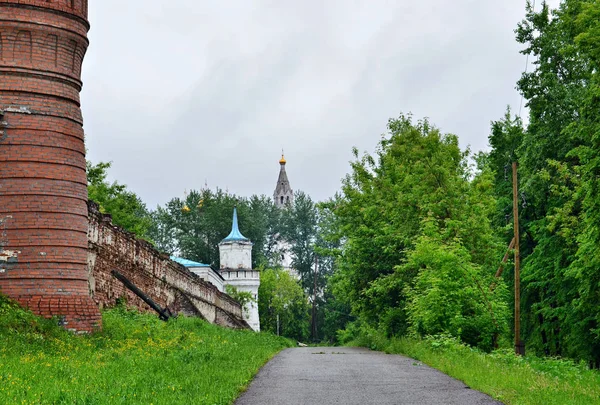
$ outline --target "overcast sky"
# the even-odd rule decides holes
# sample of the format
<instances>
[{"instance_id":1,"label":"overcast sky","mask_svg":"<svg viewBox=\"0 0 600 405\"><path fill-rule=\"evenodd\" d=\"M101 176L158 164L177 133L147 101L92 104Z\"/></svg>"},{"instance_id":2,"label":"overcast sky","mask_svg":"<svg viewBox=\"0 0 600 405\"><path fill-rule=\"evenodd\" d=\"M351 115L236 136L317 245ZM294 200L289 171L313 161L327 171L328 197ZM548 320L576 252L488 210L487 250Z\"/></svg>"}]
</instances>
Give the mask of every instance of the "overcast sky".
<instances>
[{"instance_id":1,"label":"overcast sky","mask_svg":"<svg viewBox=\"0 0 600 405\"><path fill-rule=\"evenodd\" d=\"M203 0L90 0L91 44L84 63L82 103L89 160L112 161L111 178L125 184L153 208L190 189L220 187L238 195L265 194L271 196L278 176L281 148L285 149L288 176L293 190L304 190L316 200L326 199L339 190L341 178L348 172L352 146L372 153L390 117L410 112L417 118L427 117L444 132L457 133L463 147L470 145L473 150L486 149L490 122L502 116L508 104L517 112L521 98L514 87L526 63L512 32L524 15L525 0L393 0L213 1Z\"/></svg>"}]
</instances>

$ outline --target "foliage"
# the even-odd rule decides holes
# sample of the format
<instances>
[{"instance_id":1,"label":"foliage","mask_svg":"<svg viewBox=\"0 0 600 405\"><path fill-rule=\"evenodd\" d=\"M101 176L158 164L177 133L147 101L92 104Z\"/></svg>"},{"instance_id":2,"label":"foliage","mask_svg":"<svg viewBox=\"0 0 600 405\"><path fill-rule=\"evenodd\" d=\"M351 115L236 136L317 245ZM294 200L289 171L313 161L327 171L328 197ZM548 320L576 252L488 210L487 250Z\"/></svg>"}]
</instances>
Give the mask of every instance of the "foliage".
<instances>
[{"instance_id":1,"label":"foliage","mask_svg":"<svg viewBox=\"0 0 600 405\"><path fill-rule=\"evenodd\" d=\"M210 264L220 269L218 245L231 231L233 208L237 206L240 232L253 242L253 267L257 268L261 264L269 262L274 252L279 224L279 211L268 197L254 195L249 198L243 198L228 193L220 189L215 190L203 189L199 191L193 190L183 199L173 198L163 207L159 207L152 213L155 224L150 233L160 249L170 253L176 253L188 259Z\"/></svg>"},{"instance_id":2,"label":"foliage","mask_svg":"<svg viewBox=\"0 0 600 405\"><path fill-rule=\"evenodd\" d=\"M282 213L282 231L281 236L288 246L288 251L292 258L292 268L297 272L302 286L312 305L311 314L311 340L314 342L335 336L335 332L327 322L333 320L327 313L327 299L333 298L329 292L328 279L333 273L335 266L335 259L339 251L340 241L336 234L336 219L333 209L335 202L334 198L324 203L314 203L310 196L299 190L295 195L293 205L287 207Z\"/></svg>"},{"instance_id":3,"label":"foliage","mask_svg":"<svg viewBox=\"0 0 600 405\"><path fill-rule=\"evenodd\" d=\"M329 288L325 291L324 302L322 308L322 320L319 324L319 329L321 340L330 344L342 344L345 340L339 336L340 331L346 332L349 324L356 319L351 313L351 305L337 295ZM328 286L335 285L336 282L328 281ZM352 339L345 339L346 342Z\"/></svg>"},{"instance_id":4,"label":"foliage","mask_svg":"<svg viewBox=\"0 0 600 405\"><path fill-rule=\"evenodd\" d=\"M177 318L165 323L150 315L144 315L122 308L105 311L103 315L103 332L88 336L75 336L58 327L54 321L38 318L0 295L0 403L7 404L166 404L230 404L247 385L261 366L282 348L291 346L291 342L270 334L224 329L195 318Z\"/></svg>"},{"instance_id":5,"label":"foliage","mask_svg":"<svg viewBox=\"0 0 600 405\"><path fill-rule=\"evenodd\" d=\"M290 245L290 253L292 257L292 266L298 273L304 290L311 296L314 288L314 270L316 254L315 249L315 244L318 232L317 223L317 207L310 197L302 191L297 191L294 197L294 201L293 205L289 205L282 213L282 236L284 240L289 241Z\"/></svg>"},{"instance_id":6,"label":"foliage","mask_svg":"<svg viewBox=\"0 0 600 405\"><path fill-rule=\"evenodd\" d=\"M255 301L252 293L248 291L240 291L235 287L231 285L226 285L226 293L232 298L240 304L242 308L248 310L247 305Z\"/></svg>"},{"instance_id":7,"label":"foliage","mask_svg":"<svg viewBox=\"0 0 600 405\"><path fill-rule=\"evenodd\" d=\"M584 95L583 102L579 108L580 119L570 124L567 130L575 139L586 139L568 154L566 158L575 157L579 160L580 166L574 169L575 176L580 177L582 181L575 181L575 190L566 206L568 211L573 212L570 207L580 203L581 212L574 222L580 223L575 260L569 270L568 276L573 280L577 280L577 296L573 303L573 314L567 321L574 323L571 341L577 349L576 354L593 362L600 368L600 309L598 305L600 298L600 245L600 118L598 107L600 103L600 73L597 68L600 62L600 3L592 1L582 3L581 12L575 20L576 32L575 43L591 73L591 78ZM569 222L565 221L564 229L569 229Z\"/></svg>"},{"instance_id":8,"label":"foliage","mask_svg":"<svg viewBox=\"0 0 600 405\"><path fill-rule=\"evenodd\" d=\"M495 224L498 233L504 235L507 244L512 230L501 217L510 213L510 179L502 175L510 159L518 159L519 167L522 272L522 307L531 310L523 312L523 335L529 349L541 354L568 356L589 361L600 366L600 310L597 305L600 297L597 286L600 281L600 257L598 251L600 244L600 197L599 193L600 149L598 117L599 75L598 71L600 34L600 5L597 1L577 0L563 0L557 10L551 10L545 2L537 13L528 5L526 18L520 23L516 31L517 41L525 46L523 52L533 57L535 68L522 76L517 85L526 99L529 110L528 126L523 130L520 120L511 118L509 113L500 121L493 123L491 137L490 168L495 174L495 193L499 204ZM510 270L505 276L512 277Z\"/></svg>"},{"instance_id":9,"label":"foliage","mask_svg":"<svg viewBox=\"0 0 600 405\"><path fill-rule=\"evenodd\" d=\"M402 268L408 272L420 268L413 285L408 288L408 296L407 313L412 330L421 336L445 333L460 338L463 342L489 351L495 346L498 336L508 331L507 325L510 314L507 304L506 291L502 283L491 291L487 287L494 282L491 274L486 277L481 267L473 263L467 249L458 241L442 241L433 221L425 223L424 236L420 237L414 250L409 255L407 262Z\"/></svg>"},{"instance_id":10,"label":"foliage","mask_svg":"<svg viewBox=\"0 0 600 405\"><path fill-rule=\"evenodd\" d=\"M278 268L261 269L261 283L259 287L258 302L261 330L279 334L300 341L306 341L308 337L309 313L308 301L300 284L285 270Z\"/></svg>"},{"instance_id":11,"label":"foliage","mask_svg":"<svg viewBox=\"0 0 600 405\"><path fill-rule=\"evenodd\" d=\"M352 163L352 173L343 181L343 194L335 204L337 237L342 243L337 259L333 290L340 301L349 304L358 320L348 328L374 328L389 336L406 334L410 331L422 334L438 331L450 332L470 342L490 349L494 336L506 329L507 309L502 286L489 294L484 292L490 285L493 268L498 262L500 246L491 226L491 218L495 203L492 194L491 175L486 168L475 172L468 160L468 151L460 151L456 135L444 134L424 120L413 124L411 116L401 116L388 123L389 135L380 141L376 156L365 155Z\"/></svg>"},{"instance_id":12,"label":"foliage","mask_svg":"<svg viewBox=\"0 0 600 405\"><path fill-rule=\"evenodd\" d=\"M108 171L112 163L102 162L95 165L87 161L87 171L88 193L89 199L99 204L101 212L111 214L113 223L136 235L138 237L145 239L149 239L149 230L152 225L152 220L146 206L138 196L133 192L128 190L126 185L123 185L116 182L111 183L107 181Z\"/></svg>"},{"instance_id":13,"label":"foliage","mask_svg":"<svg viewBox=\"0 0 600 405\"><path fill-rule=\"evenodd\" d=\"M436 368L449 375L462 381L471 388L481 391L506 404L518 404L579 405L600 403L600 395L598 391L600 384L600 373L589 369L583 364L560 358L541 358L530 355L524 357L515 355L513 350L505 349L497 350L489 354L467 346L458 339L447 334L428 336L423 339L401 338L387 339L378 334L364 335L360 345L387 352L403 354ZM414 362L412 366L423 367L419 362Z\"/></svg>"}]
</instances>

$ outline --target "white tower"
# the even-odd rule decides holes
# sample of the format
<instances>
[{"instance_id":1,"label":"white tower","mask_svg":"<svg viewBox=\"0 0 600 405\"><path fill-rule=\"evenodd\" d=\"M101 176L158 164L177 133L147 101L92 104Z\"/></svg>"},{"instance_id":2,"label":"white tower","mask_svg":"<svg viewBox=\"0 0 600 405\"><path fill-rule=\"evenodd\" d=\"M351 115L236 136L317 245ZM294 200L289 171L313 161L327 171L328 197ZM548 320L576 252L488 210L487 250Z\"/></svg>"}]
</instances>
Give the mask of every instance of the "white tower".
<instances>
[{"instance_id":1,"label":"white tower","mask_svg":"<svg viewBox=\"0 0 600 405\"><path fill-rule=\"evenodd\" d=\"M260 283L260 278L259 271L252 269L252 242L241 234L238 226L237 209L234 207L232 228L231 233L219 243L220 261L220 272L224 279L224 284L234 286L239 292L251 292L254 301L247 304L244 310L244 318L254 331L260 331L260 324L258 310L258 290Z\"/></svg>"}]
</instances>

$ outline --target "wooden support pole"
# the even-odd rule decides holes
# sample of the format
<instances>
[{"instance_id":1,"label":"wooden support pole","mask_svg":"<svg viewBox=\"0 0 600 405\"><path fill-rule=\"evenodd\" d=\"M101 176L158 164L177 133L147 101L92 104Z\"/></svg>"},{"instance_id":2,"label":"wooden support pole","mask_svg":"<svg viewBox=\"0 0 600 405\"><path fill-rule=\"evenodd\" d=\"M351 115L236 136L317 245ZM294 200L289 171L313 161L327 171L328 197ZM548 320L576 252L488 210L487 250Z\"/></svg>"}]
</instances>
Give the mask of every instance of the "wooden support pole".
<instances>
[{"instance_id":1,"label":"wooden support pole","mask_svg":"<svg viewBox=\"0 0 600 405\"><path fill-rule=\"evenodd\" d=\"M513 237L505 254L497 271L495 275L496 278L499 278L502 274L504 267L504 265L507 261L511 251L514 247L515 243L515 241L514 237Z\"/></svg>"},{"instance_id":2,"label":"wooden support pole","mask_svg":"<svg viewBox=\"0 0 600 405\"><path fill-rule=\"evenodd\" d=\"M519 232L518 196L517 162L515 160L512 164L513 190L513 208L514 230L514 266L515 264L514 277L515 308L514 317L514 335L515 353L518 355L524 355L524 346L521 341L520 336L520 255Z\"/></svg>"}]
</instances>

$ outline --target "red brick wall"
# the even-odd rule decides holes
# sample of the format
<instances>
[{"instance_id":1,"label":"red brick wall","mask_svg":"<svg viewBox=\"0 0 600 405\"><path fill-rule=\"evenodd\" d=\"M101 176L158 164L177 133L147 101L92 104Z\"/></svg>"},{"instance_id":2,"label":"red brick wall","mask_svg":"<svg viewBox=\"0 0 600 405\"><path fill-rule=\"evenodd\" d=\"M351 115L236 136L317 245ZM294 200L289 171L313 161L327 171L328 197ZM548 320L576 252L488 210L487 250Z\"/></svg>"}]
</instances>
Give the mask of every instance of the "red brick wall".
<instances>
[{"instance_id":1,"label":"red brick wall","mask_svg":"<svg viewBox=\"0 0 600 405\"><path fill-rule=\"evenodd\" d=\"M0 0L0 290L43 316L59 316L67 328L82 331L90 331L99 326L100 314L89 294L87 271L87 232L88 228L84 137L80 107L81 67L88 44L87 0Z\"/></svg>"},{"instance_id":2,"label":"red brick wall","mask_svg":"<svg viewBox=\"0 0 600 405\"><path fill-rule=\"evenodd\" d=\"M90 286L94 300L101 306L113 306L119 297L125 297L129 306L134 306L143 311L153 311L149 306L111 275L111 270L117 270L163 308L168 307L174 312L203 317L210 322L229 327L244 328L249 327L242 319L242 313L240 305L225 294L219 292L217 288L189 271L183 266L169 259L167 255L162 254L147 242L135 238L135 236L112 224L110 216L99 213L97 204L89 202L89 231L88 235L89 247L88 253Z\"/></svg>"}]
</instances>

